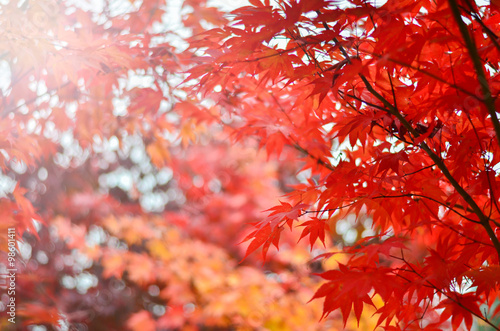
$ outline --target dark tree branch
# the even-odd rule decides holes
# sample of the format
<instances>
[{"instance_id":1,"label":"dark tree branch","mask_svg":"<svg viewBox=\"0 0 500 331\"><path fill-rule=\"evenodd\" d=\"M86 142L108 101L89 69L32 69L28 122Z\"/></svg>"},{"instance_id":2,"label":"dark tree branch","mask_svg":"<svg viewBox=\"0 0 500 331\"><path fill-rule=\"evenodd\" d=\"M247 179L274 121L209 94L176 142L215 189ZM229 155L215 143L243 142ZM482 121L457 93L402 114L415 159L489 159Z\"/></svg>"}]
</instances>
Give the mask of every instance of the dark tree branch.
<instances>
[{"instance_id":1,"label":"dark tree branch","mask_svg":"<svg viewBox=\"0 0 500 331\"><path fill-rule=\"evenodd\" d=\"M476 46L474 41L468 30L467 26L462 19L458 3L454 0L448 0L450 7L463 39L464 39L466 46L472 61L482 89L483 95L482 101L485 105L490 115L499 145L500 145L500 123L498 118L496 109L484 68Z\"/></svg>"},{"instance_id":2,"label":"dark tree branch","mask_svg":"<svg viewBox=\"0 0 500 331\"><path fill-rule=\"evenodd\" d=\"M448 181L472 209L474 213L478 216L481 225L483 226L491 240L500 259L500 242L492 228L489 222L490 220L469 194L458 182L452 175L442 159L429 147L424 140L418 144L429 156L436 165L441 171ZM497 117L494 104L484 71L475 46L471 38L468 33L467 28L461 18L458 7L454 0L449 0L450 6L452 7L455 18L458 24L474 63L485 97L483 101L487 106L493 121L497 138L500 144L500 124ZM384 105L388 112L400 121L400 122L416 140L420 135L413 126L409 123L401 112L379 93L373 87L368 80L363 74L359 73L358 75L364 83L367 90ZM337 38L332 38L347 61L350 63L349 55L339 42ZM326 22L323 22L325 29L330 30Z\"/></svg>"}]
</instances>

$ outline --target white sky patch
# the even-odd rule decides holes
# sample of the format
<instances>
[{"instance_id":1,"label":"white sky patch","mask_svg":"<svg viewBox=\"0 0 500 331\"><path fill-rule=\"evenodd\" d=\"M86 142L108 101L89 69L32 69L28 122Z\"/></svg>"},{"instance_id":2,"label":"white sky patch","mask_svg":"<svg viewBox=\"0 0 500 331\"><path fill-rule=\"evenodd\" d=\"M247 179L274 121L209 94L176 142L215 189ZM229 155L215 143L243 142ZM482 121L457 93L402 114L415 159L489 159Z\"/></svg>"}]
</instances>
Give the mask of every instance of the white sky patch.
<instances>
[{"instance_id":1,"label":"white sky patch","mask_svg":"<svg viewBox=\"0 0 500 331\"><path fill-rule=\"evenodd\" d=\"M6 95L9 89L10 89L11 79L11 70L8 61L2 60L4 61L0 61L0 88L2 95Z\"/></svg>"}]
</instances>

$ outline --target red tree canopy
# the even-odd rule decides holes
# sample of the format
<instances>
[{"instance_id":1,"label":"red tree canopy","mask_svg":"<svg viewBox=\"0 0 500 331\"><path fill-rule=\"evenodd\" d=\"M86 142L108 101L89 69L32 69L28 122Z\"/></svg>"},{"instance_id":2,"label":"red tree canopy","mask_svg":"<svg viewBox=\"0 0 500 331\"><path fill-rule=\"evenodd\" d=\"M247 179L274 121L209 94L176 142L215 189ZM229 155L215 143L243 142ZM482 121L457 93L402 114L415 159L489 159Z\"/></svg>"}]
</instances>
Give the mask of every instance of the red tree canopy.
<instances>
[{"instance_id":1,"label":"red tree canopy","mask_svg":"<svg viewBox=\"0 0 500 331\"><path fill-rule=\"evenodd\" d=\"M20 244L18 288L18 319L21 324L98 329L162 330L219 328L314 329L351 327L350 320L388 330L473 329L473 322L498 330L500 310L500 210L499 203L500 126L499 117L500 13L497 1L478 3L471 0L385 1L254 0L226 14L202 1L186 0L180 4L161 1L103 1L100 8L63 1L42 0L1 5L0 19L5 35L0 41L2 102L0 128L4 136L0 154L5 196L2 200L2 247L7 253L8 228L15 228Z\"/></svg>"},{"instance_id":2,"label":"red tree canopy","mask_svg":"<svg viewBox=\"0 0 500 331\"><path fill-rule=\"evenodd\" d=\"M299 182L288 195L288 201L274 208L246 239L250 241L247 254L262 246L264 256L272 243L277 247L281 231L286 227L303 229L301 236L313 245L336 229L338 234L348 228L339 251L327 252L322 259L340 252L348 257L337 268L320 274L325 281L313 298L324 298L324 317L339 308L345 321L352 309L358 319L366 305L375 305L373 297L380 297L383 303L377 307L378 324L388 329L440 329L450 318L454 331L463 323L470 330L474 317L496 329L493 319L500 310L494 308L499 296L500 215L498 186L500 127L498 119L499 67L499 14L496 2L480 5L470 1L387 1L383 5L368 1L280 1L276 4L255 0L249 6L234 10L230 23L191 38L191 46L205 52L198 65L191 69L189 78L198 80L196 92L217 101L223 115L233 117L237 140L254 135L266 152L278 159L286 146L302 154ZM368 226L375 235L359 233Z\"/></svg>"}]
</instances>

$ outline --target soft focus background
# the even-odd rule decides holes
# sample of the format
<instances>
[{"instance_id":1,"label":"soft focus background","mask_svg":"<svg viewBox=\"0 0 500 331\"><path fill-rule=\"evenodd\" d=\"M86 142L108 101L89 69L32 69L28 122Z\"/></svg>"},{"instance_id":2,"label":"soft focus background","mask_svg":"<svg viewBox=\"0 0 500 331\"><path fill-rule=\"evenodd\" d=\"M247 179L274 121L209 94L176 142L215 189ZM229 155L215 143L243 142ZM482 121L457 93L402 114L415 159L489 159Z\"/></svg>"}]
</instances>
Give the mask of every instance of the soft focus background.
<instances>
[{"instance_id":1,"label":"soft focus background","mask_svg":"<svg viewBox=\"0 0 500 331\"><path fill-rule=\"evenodd\" d=\"M238 127L238 118L228 118L221 124L210 113L200 111L181 84L194 55L186 50L186 37L225 22L219 10L230 10L236 6L232 1L142 1L112 0L107 1L5 0L0 4L0 167L0 237L3 256L0 273L7 274L8 228L15 228L17 242L15 294L16 310L15 325L9 322L7 290L3 288L0 305L0 329L5 330L249 330L332 330L343 326L334 314L326 323L318 324L322 309L319 300L308 303L321 281L311 273L323 271L323 264L310 259L324 251L310 250L305 243L297 245L297 234L283 234L279 256L272 249L265 263L256 253L242 261L247 244L238 245L251 230L250 224L262 219L264 210L276 205L291 185L300 182L296 151L284 150L280 159L268 159L265 152L256 152L257 141L241 139L237 145L230 138L231 126ZM339 227L340 237L325 239L328 246L334 240L353 242L365 229L351 227L348 221ZM217 114L219 105L206 98L204 105ZM358 329L357 323L349 321L348 328Z\"/></svg>"}]
</instances>

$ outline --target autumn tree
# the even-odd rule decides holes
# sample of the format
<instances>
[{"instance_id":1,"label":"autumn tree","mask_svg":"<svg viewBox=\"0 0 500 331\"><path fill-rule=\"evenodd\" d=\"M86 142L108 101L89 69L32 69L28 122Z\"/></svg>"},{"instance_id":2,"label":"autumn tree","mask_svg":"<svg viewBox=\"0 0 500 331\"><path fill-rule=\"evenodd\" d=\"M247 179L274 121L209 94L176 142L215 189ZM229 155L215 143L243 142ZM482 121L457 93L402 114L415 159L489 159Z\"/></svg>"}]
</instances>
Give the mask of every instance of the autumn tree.
<instances>
[{"instance_id":1,"label":"autumn tree","mask_svg":"<svg viewBox=\"0 0 500 331\"><path fill-rule=\"evenodd\" d=\"M498 120L499 10L497 2L449 1L283 1L255 0L225 15L204 1L102 1L97 7L88 2L42 0L0 2L1 112L1 248L6 258L10 227L17 233L16 329L40 328L87 330L163 330L221 328L288 330L347 328L402 330L472 329L474 322L498 330L500 283L500 217L498 184L500 128ZM2 292L1 328L11 327L5 306L10 297Z\"/></svg>"},{"instance_id":2,"label":"autumn tree","mask_svg":"<svg viewBox=\"0 0 500 331\"><path fill-rule=\"evenodd\" d=\"M368 306L376 306L377 325L389 330L439 330L446 327L471 329L474 319L498 331L500 270L499 145L500 139L499 106L499 9L496 0L489 4L470 0L404 1L292 1L251 0L249 5L232 12L228 23L190 38L190 47L199 53L186 81L196 85L187 91L215 101L221 114L221 119L236 141L254 137L271 158L286 163L282 153L292 150L300 154L300 182L292 185L286 200L271 209L248 236L247 257L261 247L264 257L271 246L278 247L280 236L288 229L301 232L301 237L313 246L331 236L339 245L338 249L328 249L316 259L330 259L344 256L337 267L319 274L325 280L313 299L324 299L323 317L340 309L345 322L352 311L358 319Z\"/></svg>"}]
</instances>

